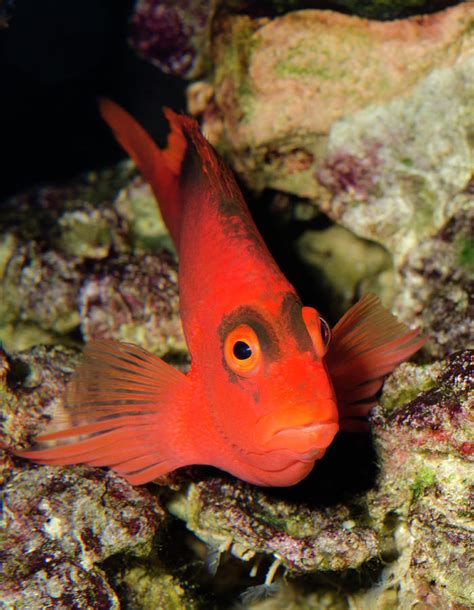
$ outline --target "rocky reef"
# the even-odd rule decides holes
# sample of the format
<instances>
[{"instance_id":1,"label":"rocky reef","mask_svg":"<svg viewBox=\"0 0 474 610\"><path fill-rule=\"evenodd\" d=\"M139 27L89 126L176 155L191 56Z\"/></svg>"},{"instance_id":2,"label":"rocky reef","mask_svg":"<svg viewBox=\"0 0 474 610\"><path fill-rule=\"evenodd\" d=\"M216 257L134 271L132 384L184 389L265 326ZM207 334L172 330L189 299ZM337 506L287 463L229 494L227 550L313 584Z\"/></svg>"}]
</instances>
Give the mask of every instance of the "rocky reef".
<instances>
[{"instance_id":1,"label":"rocky reef","mask_svg":"<svg viewBox=\"0 0 474 610\"><path fill-rule=\"evenodd\" d=\"M71 342L79 330L84 339L110 338L134 341L161 355L172 351L177 357L184 357L186 351L178 312L177 269L172 246L149 188L142 180L131 175L130 166L124 165L115 171L89 175L70 187L44 188L11 199L3 205L0 223L0 339L8 349L16 350L42 343ZM150 251L161 251L161 256L150 256Z\"/></svg>"},{"instance_id":2,"label":"rocky reef","mask_svg":"<svg viewBox=\"0 0 474 610\"><path fill-rule=\"evenodd\" d=\"M188 359L179 317L176 255L150 191L130 163L82 176L69 185L42 187L12 198L0 207L0 367L1 429L0 477L4 490L5 543L2 550L1 600L11 608L232 608L237 604L255 610L275 608L449 608L455 610L473 607L474 593L467 581L472 543L474 321L474 28L474 3L466 2L439 12L387 22L363 20L360 16L390 18L408 15L425 2L358 2L358 16L305 9L304 2L255 3L194 0L179 3L139 0L131 17L130 43L139 54L167 72L189 79L189 111L201 119L207 136L225 156L248 191L257 220L280 262L289 256L302 273L302 293L335 319L366 291L376 292L407 324L420 326L429 340L414 362L402 364L386 381L378 405L370 415L371 435L340 434L306 480L291 489L260 489L203 466L183 469L156 484L133 488L114 473L95 468L35 466L14 456L10 449L27 446L56 410L85 342L98 337L133 341L185 370ZM332 4L353 13L355 3L342 1Z\"/></svg>"},{"instance_id":3,"label":"rocky reef","mask_svg":"<svg viewBox=\"0 0 474 610\"><path fill-rule=\"evenodd\" d=\"M360 439L342 438L305 482L292 490L270 492L197 468L177 474L167 487L133 488L113 473L85 467L59 468L29 465L3 451L2 463L7 539L4 555L4 594L10 604L57 603L65 607L72 595L82 609L100 601L106 607L120 607L112 583L131 607L151 608L158 598L168 607L202 607L165 561L176 552L181 559L190 555L189 541L182 531L180 541L168 538L169 521L163 508L185 522L188 529L208 546L208 567L216 572L215 583L225 589L220 571L228 577L229 555L249 564L254 582L266 575L264 584L251 584L245 598L247 606L259 608L261 595L272 593L278 599L308 600L318 605L329 596L334 608L349 602L356 607L403 607L422 601L434 607L468 608L473 599L465 584L472 538L470 527L473 440L472 427L474 352L464 350L445 361L427 366L403 364L387 383L380 406L371 414L372 436L378 466L371 484L360 487L369 454ZM3 443L16 447L37 432L54 408L77 361L77 349L44 346L2 360ZM108 557L124 556L120 567ZM201 550L201 563L201 571L206 571ZM202 583L194 574L195 588Z\"/></svg>"},{"instance_id":4,"label":"rocky reef","mask_svg":"<svg viewBox=\"0 0 474 610\"><path fill-rule=\"evenodd\" d=\"M473 3L467 2L439 13L390 22L376 22L326 11L294 11L274 19L238 14L221 14L211 46L212 70L188 88L189 110L202 117L204 129L211 141L226 155L243 181L253 190L275 189L309 200L316 210L357 236L347 241L345 276L351 276L344 289L328 281L336 302L348 303L368 289L373 290L407 322L425 323L431 314L443 348L431 340L427 347L434 357L442 357L461 347L473 329L452 336L453 327L464 327L472 313L472 280L473 208L472 179L474 69ZM300 254L324 279L339 276L333 271L342 245L339 239L308 229L298 245ZM420 277L436 267L440 276L431 283ZM428 301L438 300L438 308L427 306ZM360 267L372 267L362 278ZM448 317L440 312L451 308ZM439 294L443 282L445 297ZM323 249L323 257L314 254ZM382 257L385 249L390 258Z\"/></svg>"}]
</instances>

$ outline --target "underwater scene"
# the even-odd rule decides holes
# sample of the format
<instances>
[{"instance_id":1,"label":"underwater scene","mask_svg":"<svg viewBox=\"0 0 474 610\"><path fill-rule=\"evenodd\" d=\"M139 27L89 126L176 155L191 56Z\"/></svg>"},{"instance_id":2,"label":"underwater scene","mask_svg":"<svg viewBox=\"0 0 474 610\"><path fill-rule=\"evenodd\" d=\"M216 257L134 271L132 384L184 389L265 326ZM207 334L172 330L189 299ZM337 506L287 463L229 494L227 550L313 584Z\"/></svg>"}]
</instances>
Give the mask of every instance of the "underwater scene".
<instances>
[{"instance_id":1,"label":"underwater scene","mask_svg":"<svg viewBox=\"0 0 474 610\"><path fill-rule=\"evenodd\" d=\"M2 488L0 607L13 610L73 609L174 610L460 610L474 608L473 532L474 282L474 1L383 0L88 0L72 2L0 1L1 129L4 154L0 192L0 481Z\"/></svg>"}]
</instances>

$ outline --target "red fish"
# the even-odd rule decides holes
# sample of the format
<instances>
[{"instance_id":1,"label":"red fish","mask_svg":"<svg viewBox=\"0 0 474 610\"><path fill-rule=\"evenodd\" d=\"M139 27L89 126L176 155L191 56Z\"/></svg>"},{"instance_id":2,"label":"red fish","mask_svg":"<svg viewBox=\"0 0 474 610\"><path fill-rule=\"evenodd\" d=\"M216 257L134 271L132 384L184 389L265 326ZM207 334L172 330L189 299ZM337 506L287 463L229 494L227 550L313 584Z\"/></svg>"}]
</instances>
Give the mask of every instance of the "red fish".
<instances>
[{"instance_id":1,"label":"red fish","mask_svg":"<svg viewBox=\"0 0 474 610\"><path fill-rule=\"evenodd\" d=\"M101 101L101 114L151 185L179 254L180 313L192 364L188 374L181 373L157 357L134 345L106 340L94 341L85 348L84 360L67 387L63 408L54 416L51 429L35 439L42 443L54 441L54 446L17 452L42 464L85 464L110 467L133 484L143 484L180 467L193 464L213 465L251 483L269 486L289 486L304 478L327 449L339 429L339 420L349 428L367 414L386 375L425 343L416 330L409 331L371 295L366 295L344 315L332 331L314 308L303 306L295 291L275 263L253 221L232 173L205 139L193 119L164 110L171 127L167 147L162 151L131 116L111 101Z\"/></svg>"}]
</instances>

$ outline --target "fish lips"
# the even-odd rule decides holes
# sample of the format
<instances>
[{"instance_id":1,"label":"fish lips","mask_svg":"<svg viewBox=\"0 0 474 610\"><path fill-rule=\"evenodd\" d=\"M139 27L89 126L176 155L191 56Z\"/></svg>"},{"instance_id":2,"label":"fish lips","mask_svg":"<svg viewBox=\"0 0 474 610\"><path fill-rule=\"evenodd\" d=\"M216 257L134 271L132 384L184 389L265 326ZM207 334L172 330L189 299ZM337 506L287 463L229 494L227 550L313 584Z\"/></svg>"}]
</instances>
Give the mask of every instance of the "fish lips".
<instances>
[{"instance_id":1,"label":"fish lips","mask_svg":"<svg viewBox=\"0 0 474 610\"><path fill-rule=\"evenodd\" d=\"M331 398L319 400L316 405L298 405L285 408L265 416L257 423L257 431L261 436L262 442L267 450L288 450L300 454L304 460L315 460L322 456L334 438L339 429L337 407L335 401Z\"/></svg>"}]
</instances>

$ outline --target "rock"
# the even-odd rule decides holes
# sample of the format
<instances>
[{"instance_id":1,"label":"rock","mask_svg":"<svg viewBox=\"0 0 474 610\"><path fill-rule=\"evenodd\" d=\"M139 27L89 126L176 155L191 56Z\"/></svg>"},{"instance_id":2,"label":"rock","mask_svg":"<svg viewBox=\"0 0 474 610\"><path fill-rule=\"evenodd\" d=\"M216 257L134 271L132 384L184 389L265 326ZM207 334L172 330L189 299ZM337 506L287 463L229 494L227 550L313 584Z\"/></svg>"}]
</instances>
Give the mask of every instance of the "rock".
<instances>
[{"instance_id":1,"label":"rock","mask_svg":"<svg viewBox=\"0 0 474 610\"><path fill-rule=\"evenodd\" d=\"M108 583L104 573L96 564L117 553L126 553L140 556L150 552L152 540L165 516L157 501L146 490L133 488L111 473L79 467L67 469L32 466L14 471L4 487L4 508L7 519L7 531L2 560L3 572L2 601L15 607L44 607L70 608L73 602L76 608L120 608L118 598Z\"/></svg>"},{"instance_id":2,"label":"rock","mask_svg":"<svg viewBox=\"0 0 474 610\"><path fill-rule=\"evenodd\" d=\"M229 552L246 561L262 553L276 556L290 572L299 573L334 570L339 571L358 566L377 555L378 549L376 537L368 528L358 527L351 522L348 508L341 506L332 511L312 511L303 506L292 505L269 498L259 489L240 482L228 482L216 478L189 486L186 497L179 495L168 508L176 515L185 520L189 529L213 548Z\"/></svg>"},{"instance_id":3,"label":"rock","mask_svg":"<svg viewBox=\"0 0 474 610\"><path fill-rule=\"evenodd\" d=\"M78 341L76 333L80 329L85 340L104 337L137 342L161 355L171 352L182 360L187 354L179 316L176 262L171 244L149 188L132 173L130 162L118 166L116 170L89 174L67 187L50 187L37 189L6 202L0 213L0 338L9 351L19 351L38 344Z\"/></svg>"},{"instance_id":4,"label":"rock","mask_svg":"<svg viewBox=\"0 0 474 610\"><path fill-rule=\"evenodd\" d=\"M328 233L310 234L300 241L300 251L318 250L319 254L311 254L314 276L322 280L322 288L341 299L340 309L360 298L365 291L374 290L407 324L420 324L431 338L424 351L433 358L445 357L457 349L473 345L472 311L472 272L467 268L473 240L472 135L474 128L474 65L473 4L469 1L436 14L390 22L375 22L325 11L295 11L276 18L226 14L219 19L212 42L212 66L206 80L189 88L189 107L202 116L205 134L219 147L248 186L257 191L270 188L308 198L334 222L356 235L341 246L336 239L326 251L324 246ZM391 255L375 272L369 256L366 271L359 270L347 253L359 238L377 243ZM349 275L354 278L341 290L339 278ZM320 250L332 253L322 262Z\"/></svg>"},{"instance_id":5,"label":"rock","mask_svg":"<svg viewBox=\"0 0 474 610\"><path fill-rule=\"evenodd\" d=\"M380 412L374 416L374 436L381 466L380 489L374 495L374 515L379 511L378 519L392 515L398 558L390 569L394 581L400 584L399 605L403 607L417 602L436 607L468 608L474 603L474 591L466 582L473 538L472 525L472 498L474 441L472 431L472 412L474 405L474 351L463 351L452 356L441 369L438 364L431 367L432 387L401 407L381 417ZM390 387L405 387L406 371L415 367L405 364L390 379Z\"/></svg>"},{"instance_id":6,"label":"rock","mask_svg":"<svg viewBox=\"0 0 474 610\"><path fill-rule=\"evenodd\" d=\"M250 14L256 17L273 17L299 9L307 8L308 3L303 1L283 0L276 2L268 0L256 4L243 0L229 2L225 0L185 0L177 4L169 0L139 0L135 5L131 14L129 32L129 44L136 53L156 66L165 73L190 79L198 78L208 66L212 31L218 29L214 23L223 15L233 15ZM391 19L440 10L451 4L448 0L398 0L394 2L383 0L366 0L362 2L353 0L334 0L332 7L358 16L379 19Z\"/></svg>"},{"instance_id":7,"label":"rock","mask_svg":"<svg viewBox=\"0 0 474 610\"><path fill-rule=\"evenodd\" d=\"M335 0L334 6L341 9L360 16L375 19L394 19L411 15L418 14L422 15L443 9L453 3L445 0L398 0L387 2L387 0Z\"/></svg>"},{"instance_id":8,"label":"rock","mask_svg":"<svg viewBox=\"0 0 474 610\"><path fill-rule=\"evenodd\" d=\"M472 352L458 351L472 342L472 252L473 220L472 149L474 82L473 3L465 3L439 14L390 23L376 23L324 11L303 11L274 18L265 7L255 16L245 15L246 4L222 5L189 1L182 6L150 1L135 6L133 44L169 71L191 77L206 69L204 80L189 87L190 108L203 116L206 135L223 150L247 184L257 191L273 187L297 196L275 195L273 205L282 233L290 222L301 254L325 283L334 317L366 290L377 290L405 321L420 323L431 336L425 352L435 363L401 365L385 384L381 404L372 414L372 448L367 437L340 435L303 484L287 490L260 489L199 467L176 472L158 487L132 488L109 471L81 467L45 468L14 458L5 448L24 447L50 417L79 358L78 338L108 337L133 341L157 353L184 361L185 349L177 311L176 260L149 189L125 163L113 171L90 174L71 186L38 189L7 202L0 215L0 336L8 353L0 352L0 395L2 406L0 475L4 484L7 527L1 600L20 607L195 608L199 603L225 605L243 581L254 586L243 598L244 607L263 608L273 603L289 607L380 608L405 607L470 608L474 602L466 583L472 537L469 490L472 485ZM173 535L158 498L191 532ZM214 581L205 572L204 544L217 571ZM239 579L245 562L252 562L251 577ZM275 600L259 601L259 595L275 594ZM171 570L170 556L179 558Z\"/></svg>"},{"instance_id":9,"label":"rock","mask_svg":"<svg viewBox=\"0 0 474 610\"><path fill-rule=\"evenodd\" d=\"M390 256L380 245L357 237L350 231L337 224L321 230L306 230L298 240L296 246L302 261L309 266L309 275L324 293L324 298L330 302L329 312L332 319L338 319L352 306L355 296L367 292L376 292L388 306L394 298L394 275Z\"/></svg>"},{"instance_id":10,"label":"rock","mask_svg":"<svg viewBox=\"0 0 474 610\"><path fill-rule=\"evenodd\" d=\"M27 444L31 438L39 433L61 402L67 380L79 362L79 354L77 349L58 345L49 347L39 346L28 351L12 356L0 351L0 393L2 405L1 432L1 448L18 448ZM1 462L0 480L5 482L14 466L11 455L3 449Z\"/></svg>"},{"instance_id":11,"label":"rock","mask_svg":"<svg viewBox=\"0 0 474 610\"><path fill-rule=\"evenodd\" d=\"M372 571L361 569L357 588L344 593L340 599L351 600L355 607L383 607L384 602L399 607L428 602L435 607L468 607L473 600L465 586L465 577L472 538L469 522L469 495L472 482L472 454L474 446L470 419L474 400L473 385L474 353L467 351L455 355L443 365L419 366L405 364L391 377L383 402L373 415L373 433L379 467L376 485L368 491L349 496L345 501L323 507L276 497L263 490L239 482L211 478L188 484L187 493L178 492L167 507L186 523L188 528L218 552L229 551L246 562L263 554L277 559L291 575L309 573L327 585L331 578L322 579L325 572L339 572L334 584L336 588L347 580L351 568L372 565Z\"/></svg>"},{"instance_id":12,"label":"rock","mask_svg":"<svg viewBox=\"0 0 474 610\"><path fill-rule=\"evenodd\" d=\"M129 608L139 610L154 610L161 608L168 610L197 610L203 606L191 596L186 583L181 582L175 577L165 571L162 565L157 558L153 557L147 563L137 564L126 567L119 567L114 577L114 582L120 591L120 596L123 608Z\"/></svg>"},{"instance_id":13,"label":"rock","mask_svg":"<svg viewBox=\"0 0 474 610\"><path fill-rule=\"evenodd\" d=\"M429 330L430 339L426 349L436 358L446 357L461 348L474 348L474 262L472 258L474 250L474 209L472 196L467 195L464 203L459 199L453 215L439 232L429 239L424 240L407 256L406 261L400 269L401 280L394 304L395 311L408 320L417 320L422 327Z\"/></svg>"},{"instance_id":14,"label":"rock","mask_svg":"<svg viewBox=\"0 0 474 610\"><path fill-rule=\"evenodd\" d=\"M87 342L95 338L105 338L133 342L160 356L167 354L180 357L187 352L180 320L176 264L172 256L162 253L160 257L149 255L125 256L109 259L85 277L78 297L80 312L82 334Z\"/></svg>"},{"instance_id":15,"label":"rock","mask_svg":"<svg viewBox=\"0 0 474 610\"><path fill-rule=\"evenodd\" d=\"M377 177L376 169L378 156L384 156L388 135L399 133L404 122L409 123L411 135L414 122L403 116L403 107L408 114L415 112L416 90L433 71L446 68L454 81L443 83L448 90L458 81L457 94L465 101L465 121L454 125L453 133L462 136L469 128L469 75L463 89L461 73L469 74L469 58L472 54L474 40L469 25L474 10L469 2L435 15L384 23L368 21L327 11L297 11L272 20L241 15L225 17L218 25L212 45L213 70L208 79L214 88L215 96L203 114L205 133L214 134L221 129L221 140L215 140L226 152L241 176L254 188L270 187L307 196L326 196L332 189L330 172L324 177L326 189L322 188L317 174L323 172L328 164L339 168L335 179L339 189L346 190L350 187L363 194ZM350 119L354 126L363 118L357 114L365 109L371 133L356 143L346 137L342 143L348 147L339 151L332 132L341 119ZM401 111L392 117L393 128L388 129L381 116L394 114L389 104L400 98ZM425 114L432 114L438 106L434 98L427 106ZM393 140L392 145L409 145L406 137ZM430 136L424 125L419 125L420 138ZM400 160L409 158L412 166L418 167L413 156L402 154ZM451 125L454 120L453 111L444 118ZM350 163L352 152L356 158L348 169L340 165ZM467 172L466 163L455 163L456 167ZM442 101L444 90L437 94Z\"/></svg>"},{"instance_id":16,"label":"rock","mask_svg":"<svg viewBox=\"0 0 474 610\"><path fill-rule=\"evenodd\" d=\"M76 305L77 295L80 285L80 262L75 258L67 258L55 251L41 252L39 245L31 241L30 244L17 246L8 260L2 280L1 291L1 315L3 330L3 340L7 339L11 326L17 322L37 329L37 337L35 341L39 343L48 339L52 342L55 333L66 334L79 326L80 319ZM19 348L28 347L20 343Z\"/></svg>"},{"instance_id":17,"label":"rock","mask_svg":"<svg viewBox=\"0 0 474 610\"><path fill-rule=\"evenodd\" d=\"M2 577L0 584L2 601L12 607L47 607L68 608L73 605L78 608L102 607L119 608L119 602L99 564L110 556L118 553L142 556L150 552L152 540L165 519L165 514L155 498L144 489L135 489L112 473L80 466L68 468L38 466L11 456L5 448L25 446L27 437L37 433L60 401L68 377L77 362L77 353L72 349L56 347L41 347L13 358L1 355L0 393L3 407L1 438L3 499L6 530L2 554Z\"/></svg>"},{"instance_id":18,"label":"rock","mask_svg":"<svg viewBox=\"0 0 474 610\"><path fill-rule=\"evenodd\" d=\"M196 608L193 598L168 571L155 552L155 539L165 533L167 525L166 515L156 496L143 487L133 487L110 471L79 466L63 467L38 466L11 456L7 448L25 446L30 437L39 433L60 401L67 381L78 360L77 350L57 346L48 348L38 347L10 358L4 353L0 353L0 396L2 404L0 466L5 524L1 558L0 594L3 603L15 608L122 608L116 588L131 607L146 610L160 601L165 608Z\"/></svg>"},{"instance_id":19,"label":"rock","mask_svg":"<svg viewBox=\"0 0 474 610\"><path fill-rule=\"evenodd\" d=\"M209 41L209 32L218 0L186 0L176 3L171 0L139 0L134 7L130 22L130 34L129 43L136 52L166 73L193 79L201 72L203 63L207 54Z\"/></svg>"},{"instance_id":20,"label":"rock","mask_svg":"<svg viewBox=\"0 0 474 610\"><path fill-rule=\"evenodd\" d=\"M175 248L161 215L159 207L149 185L144 180L141 176L135 176L124 188L119 191L114 206L121 218L125 219L129 227L128 237L131 241L134 252L143 253L165 250L175 253Z\"/></svg>"}]
</instances>

